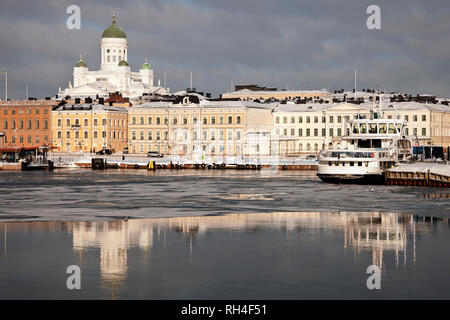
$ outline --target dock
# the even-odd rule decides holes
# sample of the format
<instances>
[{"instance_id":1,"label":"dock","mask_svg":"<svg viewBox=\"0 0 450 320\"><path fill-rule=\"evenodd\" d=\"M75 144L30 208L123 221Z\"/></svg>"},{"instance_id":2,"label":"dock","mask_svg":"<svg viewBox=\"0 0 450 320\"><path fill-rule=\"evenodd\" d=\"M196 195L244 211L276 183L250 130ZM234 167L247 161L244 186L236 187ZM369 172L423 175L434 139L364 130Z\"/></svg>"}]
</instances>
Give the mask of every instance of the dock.
<instances>
[{"instance_id":1,"label":"dock","mask_svg":"<svg viewBox=\"0 0 450 320\"><path fill-rule=\"evenodd\" d=\"M446 188L450 187L450 166L448 163L426 162L416 162L418 163L402 164L386 171L386 184L391 185L414 186L435 187Z\"/></svg>"}]
</instances>

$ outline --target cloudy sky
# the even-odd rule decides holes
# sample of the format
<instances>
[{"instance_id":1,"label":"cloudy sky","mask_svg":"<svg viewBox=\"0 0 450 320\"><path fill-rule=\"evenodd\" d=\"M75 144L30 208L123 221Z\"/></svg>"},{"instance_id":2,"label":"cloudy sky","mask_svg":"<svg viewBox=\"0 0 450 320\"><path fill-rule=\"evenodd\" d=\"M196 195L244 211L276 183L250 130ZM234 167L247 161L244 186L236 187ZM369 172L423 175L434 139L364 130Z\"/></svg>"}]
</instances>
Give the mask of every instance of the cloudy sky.
<instances>
[{"instance_id":1,"label":"cloudy sky","mask_svg":"<svg viewBox=\"0 0 450 320\"><path fill-rule=\"evenodd\" d=\"M72 79L73 68L81 52L90 70L98 70L100 62L100 41L103 30L110 25L112 12L117 13L117 23L127 34L129 49L128 59L132 70L137 71L147 55L157 77L163 81L164 69L167 73L167 85L173 91L188 88L191 69L193 73L194 87L216 95L230 90L231 80L236 84L251 83L281 88L326 89L353 88L355 65L358 71L358 88L385 88L389 91L404 90L413 94L418 92L450 97L450 2L442 0L402 0L392 1L370 0L271 0L102 0L98 1L86 0L0 0L0 71L8 71L8 93L11 98L24 98L25 86L29 86L29 95L41 97L54 95L59 87L65 88ZM367 8L372 3L381 7L381 30L369 30L366 26ZM81 7L81 30L68 30L66 8L73 4ZM4 98L4 75L0 79L0 96Z\"/></svg>"}]
</instances>

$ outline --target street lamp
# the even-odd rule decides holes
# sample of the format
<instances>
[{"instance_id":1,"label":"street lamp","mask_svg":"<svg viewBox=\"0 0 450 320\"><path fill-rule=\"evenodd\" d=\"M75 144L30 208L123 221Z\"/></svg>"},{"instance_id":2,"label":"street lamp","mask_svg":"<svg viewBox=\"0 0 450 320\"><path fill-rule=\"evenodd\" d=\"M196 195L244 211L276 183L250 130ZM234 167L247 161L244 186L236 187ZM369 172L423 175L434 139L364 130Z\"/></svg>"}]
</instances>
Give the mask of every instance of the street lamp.
<instances>
[{"instance_id":1,"label":"street lamp","mask_svg":"<svg viewBox=\"0 0 450 320\"><path fill-rule=\"evenodd\" d=\"M7 88L8 90L7 83L7 73L8 72L4 71L0 73L5 74L5 101L9 100L8 99L8 95Z\"/></svg>"}]
</instances>

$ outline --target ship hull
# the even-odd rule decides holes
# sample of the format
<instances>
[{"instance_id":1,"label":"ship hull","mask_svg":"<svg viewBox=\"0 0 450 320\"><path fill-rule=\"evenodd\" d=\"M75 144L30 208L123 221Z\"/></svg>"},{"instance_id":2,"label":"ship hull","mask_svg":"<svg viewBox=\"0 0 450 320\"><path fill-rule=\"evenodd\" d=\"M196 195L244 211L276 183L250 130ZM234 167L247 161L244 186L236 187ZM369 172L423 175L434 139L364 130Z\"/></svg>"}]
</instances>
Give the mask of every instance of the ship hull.
<instances>
[{"instance_id":1,"label":"ship hull","mask_svg":"<svg viewBox=\"0 0 450 320\"><path fill-rule=\"evenodd\" d=\"M338 184L350 184L373 185L378 185L385 184L385 178L383 174L359 175L347 175L325 174L317 174L318 177L323 181L327 183Z\"/></svg>"}]
</instances>

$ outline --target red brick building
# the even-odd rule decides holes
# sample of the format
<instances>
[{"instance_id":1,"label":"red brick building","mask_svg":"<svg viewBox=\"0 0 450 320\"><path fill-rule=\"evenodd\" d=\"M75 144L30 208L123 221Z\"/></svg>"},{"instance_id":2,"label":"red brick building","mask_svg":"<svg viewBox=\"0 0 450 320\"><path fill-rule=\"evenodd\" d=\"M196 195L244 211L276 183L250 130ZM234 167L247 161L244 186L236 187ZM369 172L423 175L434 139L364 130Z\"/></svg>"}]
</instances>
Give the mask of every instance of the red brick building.
<instances>
[{"instance_id":1,"label":"red brick building","mask_svg":"<svg viewBox=\"0 0 450 320\"><path fill-rule=\"evenodd\" d=\"M50 146L51 142L51 111L56 105L55 101L47 100L18 100L14 101L0 101L0 134L0 148L20 148L41 147Z\"/></svg>"}]
</instances>

